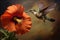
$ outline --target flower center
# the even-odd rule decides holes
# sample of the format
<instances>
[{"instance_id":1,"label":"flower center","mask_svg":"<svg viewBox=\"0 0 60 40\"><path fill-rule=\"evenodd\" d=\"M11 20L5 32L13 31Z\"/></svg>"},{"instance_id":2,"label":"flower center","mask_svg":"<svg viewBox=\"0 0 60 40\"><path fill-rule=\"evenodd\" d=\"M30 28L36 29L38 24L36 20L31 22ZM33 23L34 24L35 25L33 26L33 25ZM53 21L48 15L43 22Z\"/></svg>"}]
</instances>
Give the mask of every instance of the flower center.
<instances>
[{"instance_id":1,"label":"flower center","mask_svg":"<svg viewBox=\"0 0 60 40\"><path fill-rule=\"evenodd\" d=\"M20 24L22 22L22 18L17 17L13 17L13 21L16 23Z\"/></svg>"}]
</instances>

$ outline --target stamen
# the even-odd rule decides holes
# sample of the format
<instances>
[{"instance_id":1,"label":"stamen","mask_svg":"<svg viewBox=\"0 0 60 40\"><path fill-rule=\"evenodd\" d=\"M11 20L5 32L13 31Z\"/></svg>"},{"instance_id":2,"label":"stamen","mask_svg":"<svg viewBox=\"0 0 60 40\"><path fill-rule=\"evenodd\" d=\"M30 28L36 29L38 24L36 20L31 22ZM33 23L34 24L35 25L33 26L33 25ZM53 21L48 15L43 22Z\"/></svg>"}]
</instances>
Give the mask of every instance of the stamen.
<instances>
[{"instance_id":1,"label":"stamen","mask_svg":"<svg viewBox=\"0 0 60 40\"><path fill-rule=\"evenodd\" d=\"M22 19L17 17L13 17L14 22L20 24L22 21Z\"/></svg>"}]
</instances>

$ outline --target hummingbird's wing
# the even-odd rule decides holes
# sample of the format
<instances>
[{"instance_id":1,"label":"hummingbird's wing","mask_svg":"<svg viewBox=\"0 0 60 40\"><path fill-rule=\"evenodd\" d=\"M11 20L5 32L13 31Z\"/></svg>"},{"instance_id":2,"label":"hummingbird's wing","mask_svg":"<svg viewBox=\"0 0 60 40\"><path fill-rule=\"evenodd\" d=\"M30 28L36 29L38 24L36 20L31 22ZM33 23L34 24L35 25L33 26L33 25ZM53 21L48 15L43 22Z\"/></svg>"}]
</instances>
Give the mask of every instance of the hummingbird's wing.
<instances>
[{"instance_id":1,"label":"hummingbird's wing","mask_svg":"<svg viewBox=\"0 0 60 40\"><path fill-rule=\"evenodd\" d=\"M40 10L44 9L45 6L44 5L42 2L38 2L37 5L39 9Z\"/></svg>"},{"instance_id":2,"label":"hummingbird's wing","mask_svg":"<svg viewBox=\"0 0 60 40\"><path fill-rule=\"evenodd\" d=\"M56 5L56 3L53 4L49 6L48 7L44 12L47 14L49 12L55 9Z\"/></svg>"}]
</instances>

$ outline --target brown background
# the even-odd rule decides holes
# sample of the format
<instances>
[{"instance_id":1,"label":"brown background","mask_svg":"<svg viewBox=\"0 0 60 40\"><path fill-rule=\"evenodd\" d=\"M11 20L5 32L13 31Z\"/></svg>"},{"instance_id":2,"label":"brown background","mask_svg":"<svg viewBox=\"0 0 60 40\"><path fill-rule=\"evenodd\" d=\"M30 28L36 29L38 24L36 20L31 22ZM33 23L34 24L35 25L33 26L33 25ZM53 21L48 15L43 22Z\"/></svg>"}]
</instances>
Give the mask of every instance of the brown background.
<instances>
[{"instance_id":1,"label":"brown background","mask_svg":"<svg viewBox=\"0 0 60 40\"><path fill-rule=\"evenodd\" d=\"M36 4L36 3L41 2L43 2L45 6L47 6L52 3L57 3L56 9L50 12L49 13L47 16L55 19L57 21L53 22L53 23L46 20L45 24L42 20L38 20L33 14L29 13L27 14L31 16L32 20L32 26L31 31L23 35L18 36L19 40L60 40L60 11L59 13L60 9L60 5L59 7L60 1L58 0L14 0L16 1L12 0L11 0L13 4L14 3L18 3L21 4L25 7L25 11L26 11L32 8L35 9L37 9L38 8Z\"/></svg>"}]
</instances>

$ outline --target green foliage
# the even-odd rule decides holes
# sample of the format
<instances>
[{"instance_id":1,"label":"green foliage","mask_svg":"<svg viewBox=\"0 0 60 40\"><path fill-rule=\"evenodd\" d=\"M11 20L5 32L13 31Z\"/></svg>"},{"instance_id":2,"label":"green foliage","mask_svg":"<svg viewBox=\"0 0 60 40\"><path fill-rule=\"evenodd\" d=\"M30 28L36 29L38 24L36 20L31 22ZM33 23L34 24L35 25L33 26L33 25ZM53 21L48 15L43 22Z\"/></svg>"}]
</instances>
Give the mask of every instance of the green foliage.
<instances>
[{"instance_id":1,"label":"green foliage","mask_svg":"<svg viewBox=\"0 0 60 40\"><path fill-rule=\"evenodd\" d=\"M7 30L1 29L0 30L0 40L18 40L16 37L14 32L8 32Z\"/></svg>"}]
</instances>

